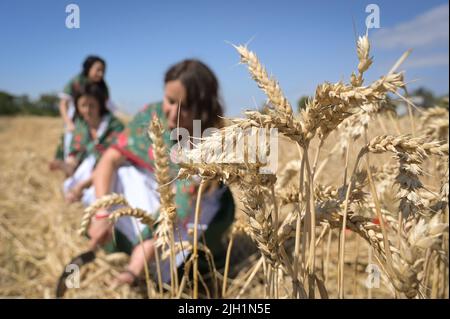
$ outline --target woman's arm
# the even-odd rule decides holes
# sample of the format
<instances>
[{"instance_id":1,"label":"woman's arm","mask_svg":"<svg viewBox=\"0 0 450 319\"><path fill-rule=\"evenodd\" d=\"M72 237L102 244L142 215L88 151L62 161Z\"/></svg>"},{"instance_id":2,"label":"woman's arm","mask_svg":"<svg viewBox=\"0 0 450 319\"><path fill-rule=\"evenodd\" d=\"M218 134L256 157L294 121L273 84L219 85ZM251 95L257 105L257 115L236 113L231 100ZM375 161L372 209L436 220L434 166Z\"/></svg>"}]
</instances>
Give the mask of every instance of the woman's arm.
<instances>
[{"instance_id":1,"label":"woman's arm","mask_svg":"<svg viewBox=\"0 0 450 319\"><path fill-rule=\"evenodd\" d=\"M93 178L91 174L91 177L79 183L76 187L80 189L81 190L88 188L92 185L93 181Z\"/></svg>"},{"instance_id":2,"label":"woman's arm","mask_svg":"<svg viewBox=\"0 0 450 319\"><path fill-rule=\"evenodd\" d=\"M66 175L68 177L73 175L78 165L78 161L74 155L69 155L64 161L62 164L62 169Z\"/></svg>"},{"instance_id":3,"label":"woman's arm","mask_svg":"<svg viewBox=\"0 0 450 319\"><path fill-rule=\"evenodd\" d=\"M60 101L59 108L60 114L69 131L73 131L75 128L75 126L72 120L68 115L69 104L69 100L64 98L63 97Z\"/></svg>"},{"instance_id":4,"label":"woman's arm","mask_svg":"<svg viewBox=\"0 0 450 319\"><path fill-rule=\"evenodd\" d=\"M73 188L69 190L65 197L67 202L72 203L78 201L80 201L83 195L83 190L90 187L92 184L93 179L91 174L91 177L85 180L80 182L73 187Z\"/></svg>"},{"instance_id":5,"label":"woman's arm","mask_svg":"<svg viewBox=\"0 0 450 319\"><path fill-rule=\"evenodd\" d=\"M109 193L111 189L112 182L116 172L120 165L125 161L125 157L120 152L110 147L102 156L99 161L95 170L92 175L96 198L99 198ZM90 244L91 249L95 249L97 245L101 245L107 242L111 236L112 230L111 224L106 217L108 212L105 210L99 210L96 215L92 219L88 232L91 239Z\"/></svg>"},{"instance_id":6,"label":"woman's arm","mask_svg":"<svg viewBox=\"0 0 450 319\"><path fill-rule=\"evenodd\" d=\"M125 157L117 150L113 148L109 148L101 157L93 174L93 183L95 190L96 198L99 198L107 194L111 191L111 186L117 170L121 164L125 161Z\"/></svg>"}]
</instances>

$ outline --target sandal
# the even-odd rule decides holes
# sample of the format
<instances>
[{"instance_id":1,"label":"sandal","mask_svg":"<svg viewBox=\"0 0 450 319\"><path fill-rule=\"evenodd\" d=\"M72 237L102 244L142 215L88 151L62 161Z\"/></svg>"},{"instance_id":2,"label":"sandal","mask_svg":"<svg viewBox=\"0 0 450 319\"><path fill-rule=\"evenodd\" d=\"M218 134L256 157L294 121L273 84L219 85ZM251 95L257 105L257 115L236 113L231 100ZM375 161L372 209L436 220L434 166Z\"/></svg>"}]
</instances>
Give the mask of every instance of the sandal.
<instances>
[{"instance_id":1,"label":"sandal","mask_svg":"<svg viewBox=\"0 0 450 319\"><path fill-rule=\"evenodd\" d=\"M133 287L138 285L139 279L137 275L132 272L132 271L128 269L125 269L120 273L123 274L125 273L130 275L133 279L134 280L130 283L130 287L131 286Z\"/></svg>"}]
</instances>

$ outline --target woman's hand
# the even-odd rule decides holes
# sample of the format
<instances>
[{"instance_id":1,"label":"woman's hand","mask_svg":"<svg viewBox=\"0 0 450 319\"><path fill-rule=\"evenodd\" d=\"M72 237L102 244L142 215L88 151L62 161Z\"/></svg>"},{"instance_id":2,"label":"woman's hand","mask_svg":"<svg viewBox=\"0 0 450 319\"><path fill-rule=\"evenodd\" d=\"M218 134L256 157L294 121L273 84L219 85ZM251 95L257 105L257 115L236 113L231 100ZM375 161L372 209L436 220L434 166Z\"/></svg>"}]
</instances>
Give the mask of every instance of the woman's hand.
<instances>
[{"instance_id":1,"label":"woman's hand","mask_svg":"<svg viewBox=\"0 0 450 319\"><path fill-rule=\"evenodd\" d=\"M70 132L73 132L75 129L75 125L73 121L72 120L68 120L67 122L66 120L66 130Z\"/></svg>"},{"instance_id":2,"label":"woman's hand","mask_svg":"<svg viewBox=\"0 0 450 319\"><path fill-rule=\"evenodd\" d=\"M69 191L66 195L65 198L68 203L72 203L76 201L80 201L83 195L83 191L88 188L92 185L92 175L91 177L85 180L78 183L71 189Z\"/></svg>"},{"instance_id":3,"label":"woman's hand","mask_svg":"<svg viewBox=\"0 0 450 319\"><path fill-rule=\"evenodd\" d=\"M80 201L83 195L83 191L85 187L83 182L76 184L72 189L69 190L65 196L66 202L68 203L72 203L78 201Z\"/></svg>"},{"instance_id":4,"label":"woman's hand","mask_svg":"<svg viewBox=\"0 0 450 319\"><path fill-rule=\"evenodd\" d=\"M89 226L88 234L90 238L90 246L93 250L99 245L103 245L111 239L112 235L112 225L110 221L105 217L98 219L98 217L94 216L91 221L90 228ZM99 210L96 215L101 216L108 214L106 210Z\"/></svg>"},{"instance_id":5,"label":"woman's hand","mask_svg":"<svg viewBox=\"0 0 450 319\"><path fill-rule=\"evenodd\" d=\"M63 161L58 159L53 159L49 164L49 169L53 171L56 170L62 170L64 165L64 163Z\"/></svg>"},{"instance_id":6,"label":"woman's hand","mask_svg":"<svg viewBox=\"0 0 450 319\"><path fill-rule=\"evenodd\" d=\"M73 155L69 155L65 160L62 166L62 169L67 177L72 176L74 173L78 164L77 160L76 159Z\"/></svg>"},{"instance_id":7,"label":"woman's hand","mask_svg":"<svg viewBox=\"0 0 450 319\"><path fill-rule=\"evenodd\" d=\"M81 191L78 187L74 187L65 194L65 199L67 203L73 203L81 200L82 196L82 189Z\"/></svg>"}]
</instances>

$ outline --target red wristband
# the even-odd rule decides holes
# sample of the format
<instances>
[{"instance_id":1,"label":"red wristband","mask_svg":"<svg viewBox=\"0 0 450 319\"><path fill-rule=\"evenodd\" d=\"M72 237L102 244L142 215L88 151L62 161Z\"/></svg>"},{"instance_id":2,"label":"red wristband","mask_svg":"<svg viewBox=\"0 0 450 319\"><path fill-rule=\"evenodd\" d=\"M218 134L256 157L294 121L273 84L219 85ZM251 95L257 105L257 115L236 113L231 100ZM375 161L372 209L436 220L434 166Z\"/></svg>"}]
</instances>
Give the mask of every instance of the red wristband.
<instances>
[{"instance_id":1,"label":"red wristband","mask_svg":"<svg viewBox=\"0 0 450 319\"><path fill-rule=\"evenodd\" d=\"M96 221L97 220L103 219L108 217L110 215L107 213L99 213L101 214L96 214L95 217Z\"/></svg>"}]
</instances>

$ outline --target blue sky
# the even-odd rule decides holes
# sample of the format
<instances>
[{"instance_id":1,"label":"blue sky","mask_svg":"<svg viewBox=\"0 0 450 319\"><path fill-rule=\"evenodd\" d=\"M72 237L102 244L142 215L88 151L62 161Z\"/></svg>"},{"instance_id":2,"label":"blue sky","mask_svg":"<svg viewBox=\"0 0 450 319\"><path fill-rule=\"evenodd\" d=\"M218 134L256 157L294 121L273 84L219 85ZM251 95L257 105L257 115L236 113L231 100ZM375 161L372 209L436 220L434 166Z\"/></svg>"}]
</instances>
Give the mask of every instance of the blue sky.
<instances>
[{"instance_id":1,"label":"blue sky","mask_svg":"<svg viewBox=\"0 0 450 319\"><path fill-rule=\"evenodd\" d=\"M82 60L89 54L97 54L105 58L108 64L106 79L111 91L112 99L126 112L133 114L146 103L160 100L162 96L164 71L172 64L184 58L193 57L203 60L214 70L220 81L227 115L233 116L264 101L264 96L251 79L243 65L238 65L238 55L228 42L242 44L252 39L248 47L257 53L269 72L276 76L289 100L294 104L301 95L311 95L318 84L324 81L347 80L357 64L353 20L359 35L365 32L366 6L371 3L379 5L381 29L370 29L369 35L373 42L374 65L367 74L367 80L373 80L384 74L406 49L413 48L413 53L403 67L411 89L423 85L440 94L448 93L449 59L449 37L448 32L449 16L448 1L381 1L377 0L305 1L199 1L157 1L43 0L39 1L11 0L0 0L0 90L37 97L40 93L60 91L67 81L80 71ZM67 29L65 25L66 15L65 8L70 3L76 3L80 9L80 29Z\"/></svg>"}]
</instances>

